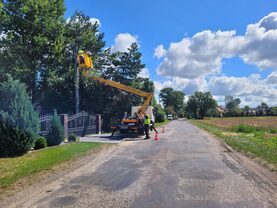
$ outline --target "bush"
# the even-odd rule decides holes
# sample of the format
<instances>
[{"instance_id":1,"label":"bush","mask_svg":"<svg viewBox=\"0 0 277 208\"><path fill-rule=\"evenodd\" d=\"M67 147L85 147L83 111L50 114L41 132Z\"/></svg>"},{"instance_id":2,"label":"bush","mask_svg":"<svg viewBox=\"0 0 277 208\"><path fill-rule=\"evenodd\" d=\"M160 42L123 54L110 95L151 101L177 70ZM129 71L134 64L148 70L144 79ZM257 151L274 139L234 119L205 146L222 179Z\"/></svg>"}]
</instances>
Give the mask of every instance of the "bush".
<instances>
[{"instance_id":1,"label":"bush","mask_svg":"<svg viewBox=\"0 0 277 208\"><path fill-rule=\"evenodd\" d=\"M22 155L27 152L32 148L34 143L35 137L32 136L32 134L14 127L9 126L3 122L1 122L0 125L0 156L3 157L17 156Z\"/></svg>"},{"instance_id":2,"label":"bush","mask_svg":"<svg viewBox=\"0 0 277 208\"><path fill-rule=\"evenodd\" d=\"M155 117L155 121L156 123L160 123L165 121L165 111L159 106L157 110L157 115Z\"/></svg>"},{"instance_id":3,"label":"bush","mask_svg":"<svg viewBox=\"0 0 277 208\"><path fill-rule=\"evenodd\" d=\"M277 129L271 129L268 131L272 134L276 134L277 133Z\"/></svg>"},{"instance_id":4,"label":"bush","mask_svg":"<svg viewBox=\"0 0 277 208\"><path fill-rule=\"evenodd\" d=\"M7 76L7 81L3 82L0 86L0 119L6 124L11 127L20 129L25 132L31 133L35 138L38 134L39 130L39 118L37 113L34 109L33 104L32 106L31 100L26 91L26 86L22 83L16 80L13 80L11 76Z\"/></svg>"},{"instance_id":5,"label":"bush","mask_svg":"<svg viewBox=\"0 0 277 208\"><path fill-rule=\"evenodd\" d=\"M11 76L7 74L7 80L0 84L0 124L1 122L0 131L0 156L12 156L21 155L25 153L31 149L34 144L34 142L39 130L39 119L38 115L35 111L30 98L27 93L25 85L16 80L13 80Z\"/></svg>"},{"instance_id":6,"label":"bush","mask_svg":"<svg viewBox=\"0 0 277 208\"><path fill-rule=\"evenodd\" d=\"M37 141L35 143L34 149L38 150L36 149L42 149L47 147L47 142L45 138L43 137L38 137Z\"/></svg>"},{"instance_id":7,"label":"bush","mask_svg":"<svg viewBox=\"0 0 277 208\"><path fill-rule=\"evenodd\" d=\"M79 139L78 138L76 135L72 134L70 134L68 138L68 141L71 142L75 142Z\"/></svg>"},{"instance_id":8,"label":"bush","mask_svg":"<svg viewBox=\"0 0 277 208\"><path fill-rule=\"evenodd\" d=\"M57 111L55 111L50 124L50 128L48 133L46 137L48 146L50 146L59 145L64 139L64 135L63 126L61 124L60 119L56 112Z\"/></svg>"},{"instance_id":9,"label":"bush","mask_svg":"<svg viewBox=\"0 0 277 208\"><path fill-rule=\"evenodd\" d=\"M258 131L256 130L258 129L254 126L244 124L240 124L238 125L233 127L232 130L236 132L246 133L250 133Z\"/></svg>"}]
</instances>

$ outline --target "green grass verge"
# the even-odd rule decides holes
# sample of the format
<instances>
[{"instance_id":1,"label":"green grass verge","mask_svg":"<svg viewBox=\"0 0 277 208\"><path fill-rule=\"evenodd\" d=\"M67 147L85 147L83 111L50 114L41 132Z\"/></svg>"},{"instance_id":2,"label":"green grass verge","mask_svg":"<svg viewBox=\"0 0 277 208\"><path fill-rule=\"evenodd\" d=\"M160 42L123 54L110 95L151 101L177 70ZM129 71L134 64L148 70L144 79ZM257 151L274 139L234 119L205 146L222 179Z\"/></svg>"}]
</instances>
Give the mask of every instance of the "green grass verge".
<instances>
[{"instance_id":1,"label":"green grass verge","mask_svg":"<svg viewBox=\"0 0 277 208\"><path fill-rule=\"evenodd\" d=\"M168 124L170 121L171 120L165 120L164 122L156 123L155 122L155 127L157 127Z\"/></svg>"},{"instance_id":2,"label":"green grass verge","mask_svg":"<svg viewBox=\"0 0 277 208\"><path fill-rule=\"evenodd\" d=\"M101 146L101 143L71 143L65 145L57 146L35 151L27 154L23 156L12 158L0 158L0 189L8 186L14 183L20 179L24 177L32 175L39 172L52 169L54 166L66 161L68 161L74 158L82 156L86 154L90 150L98 148Z\"/></svg>"},{"instance_id":3,"label":"green grass verge","mask_svg":"<svg viewBox=\"0 0 277 208\"><path fill-rule=\"evenodd\" d=\"M224 139L225 143L226 143L236 150L246 153L249 155L260 158L264 161L273 165L275 170L277 167L277 134L272 134L272 130L256 130L250 131L253 127L234 127L228 130L222 129L213 125L204 123L199 120L191 120L192 123L203 129L220 138ZM241 130L241 128L247 128L246 130L244 129Z\"/></svg>"}]
</instances>

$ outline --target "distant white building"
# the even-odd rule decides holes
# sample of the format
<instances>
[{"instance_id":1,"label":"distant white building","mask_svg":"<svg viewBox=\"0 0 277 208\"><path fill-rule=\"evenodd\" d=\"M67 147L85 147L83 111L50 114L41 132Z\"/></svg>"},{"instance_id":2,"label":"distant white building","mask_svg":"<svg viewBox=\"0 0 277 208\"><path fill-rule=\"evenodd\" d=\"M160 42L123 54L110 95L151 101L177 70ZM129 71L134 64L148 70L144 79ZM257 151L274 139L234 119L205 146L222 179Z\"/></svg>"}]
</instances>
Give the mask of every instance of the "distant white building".
<instances>
[{"instance_id":1,"label":"distant white building","mask_svg":"<svg viewBox=\"0 0 277 208\"><path fill-rule=\"evenodd\" d=\"M244 110L244 115L249 116L260 116L267 115L267 111L268 109L261 107L258 107L254 108L250 108L249 110L245 111Z\"/></svg>"}]
</instances>

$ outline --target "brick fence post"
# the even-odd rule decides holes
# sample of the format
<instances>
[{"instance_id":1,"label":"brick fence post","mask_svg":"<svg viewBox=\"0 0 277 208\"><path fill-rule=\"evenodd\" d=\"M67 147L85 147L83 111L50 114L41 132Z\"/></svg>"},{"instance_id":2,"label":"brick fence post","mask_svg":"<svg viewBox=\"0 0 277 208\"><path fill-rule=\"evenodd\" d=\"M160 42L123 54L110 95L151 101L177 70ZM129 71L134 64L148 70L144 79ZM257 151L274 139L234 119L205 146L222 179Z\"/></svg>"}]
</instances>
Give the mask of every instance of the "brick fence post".
<instances>
[{"instance_id":1,"label":"brick fence post","mask_svg":"<svg viewBox=\"0 0 277 208\"><path fill-rule=\"evenodd\" d=\"M101 115L100 114L96 114L96 134L101 134Z\"/></svg>"},{"instance_id":2,"label":"brick fence post","mask_svg":"<svg viewBox=\"0 0 277 208\"><path fill-rule=\"evenodd\" d=\"M64 138L68 138L68 114L60 114L60 118L62 126L63 126L64 132Z\"/></svg>"}]
</instances>

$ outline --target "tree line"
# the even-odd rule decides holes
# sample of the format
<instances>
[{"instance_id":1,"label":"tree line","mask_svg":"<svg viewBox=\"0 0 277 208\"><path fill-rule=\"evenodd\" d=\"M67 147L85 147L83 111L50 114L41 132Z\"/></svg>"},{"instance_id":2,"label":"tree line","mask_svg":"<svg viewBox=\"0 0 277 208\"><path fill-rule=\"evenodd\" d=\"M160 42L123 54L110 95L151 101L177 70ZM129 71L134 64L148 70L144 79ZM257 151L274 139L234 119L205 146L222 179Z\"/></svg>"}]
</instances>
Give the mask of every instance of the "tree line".
<instances>
[{"instance_id":1,"label":"tree line","mask_svg":"<svg viewBox=\"0 0 277 208\"><path fill-rule=\"evenodd\" d=\"M172 88L168 87L170 88L165 88L161 90L159 96L167 114L171 114L179 117L196 118L203 118L207 115L208 111L214 110L217 105L216 101L215 101L210 92L205 92L197 91L193 94L189 96L189 98L187 102L185 102L185 95L186 94L181 91L177 91Z\"/></svg>"},{"instance_id":2,"label":"tree line","mask_svg":"<svg viewBox=\"0 0 277 208\"><path fill-rule=\"evenodd\" d=\"M91 21L91 17L81 12L76 11L70 18L64 19L65 5L63 0L7 0L1 1L0 10L0 99L0 156L8 156L21 155L33 148L40 148L46 145L57 145L63 141L63 131L57 114L65 113L70 114L75 113L75 73L74 68L75 52L79 49L91 52L95 71L99 71L102 77L148 92L154 92L154 84L149 78L142 78L138 76L141 71L146 66L141 62L142 55L137 43L131 44L127 52L114 52L106 46L104 32L100 31L99 23ZM111 124L122 117L122 112L129 112L132 105L138 105L142 102L142 98L121 92L115 89L84 78L81 73L79 85L80 89L80 110L93 114L102 114L104 121L103 129L108 131ZM39 129L39 116L37 112L44 114L54 114L49 131L45 138L38 137ZM153 104L162 114L163 112L153 99Z\"/></svg>"},{"instance_id":3,"label":"tree line","mask_svg":"<svg viewBox=\"0 0 277 208\"><path fill-rule=\"evenodd\" d=\"M252 108L250 106L246 105L244 107L240 107L241 100L232 96L225 96L225 100L224 98L225 104L225 110L224 115L233 117L236 116L276 116L277 114L277 107L269 107L267 103L265 102L260 102L262 103L257 106L258 107Z\"/></svg>"},{"instance_id":4,"label":"tree line","mask_svg":"<svg viewBox=\"0 0 277 208\"><path fill-rule=\"evenodd\" d=\"M76 50L81 49L91 52L93 61L94 69L100 73L103 78L108 79L148 92L155 92L154 82L147 78L138 77L145 65L142 61L142 54L137 43L132 43L126 52L115 52L106 46L104 33L97 22L92 22L91 17L81 12L76 11L70 18L65 19L64 15L66 10L64 0L7 0L1 1L0 18L0 135L0 156L22 155L33 147L44 147L46 143L50 145L60 144L63 140L63 131L57 114L65 113L70 114L75 113L75 76L74 65ZM142 104L143 98L125 93L118 90L87 79L81 75L79 84L80 90L80 110L93 114L101 114L104 120L103 130L109 131L110 125L122 118L122 112L130 112L131 106ZM169 88L161 89L159 105L154 98L151 104L155 109L156 121L161 122L165 120L165 115L170 114L181 117L203 118L208 115L213 115L217 104L209 92L196 92L185 102L185 93ZM44 114L54 114L51 124L51 128L46 138L38 139L39 127L39 118L37 112ZM239 99L226 98L230 107L229 113L237 111L236 107L239 103Z\"/></svg>"},{"instance_id":5,"label":"tree line","mask_svg":"<svg viewBox=\"0 0 277 208\"><path fill-rule=\"evenodd\" d=\"M0 79L1 83L7 80L9 75L14 79L24 83L28 94L31 98L32 104L43 114L53 113L54 108L58 114L63 113L73 114L75 109L75 99L74 62L76 49L81 49L91 52L94 66L94 69L100 72L102 77L108 79L148 92L154 92L154 83L148 78L142 78L138 76L141 71L146 66L141 62L142 55L137 43L133 43L129 48L127 52L112 52L111 48L107 48L104 38L105 36L104 32L100 30L99 23L91 21L91 17L77 11L68 19L64 18L65 10L65 5L63 0L51 0L47 1L41 0L8 0L3 2L4 8L0 13L1 22L0 27L2 32L0 40ZM80 76L80 110L88 112L92 114L102 114L104 121L104 129L108 129L111 123L122 117L122 112L129 112L132 105L138 105L143 101L140 97L120 92L116 89L108 87Z\"/></svg>"},{"instance_id":6,"label":"tree line","mask_svg":"<svg viewBox=\"0 0 277 208\"><path fill-rule=\"evenodd\" d=\"M185 102L185 95L183 92L174 90L174 89L169 87L161 90L159 96L161 102L165 108L166 114L174 115L179 117L183 117L201 119L205 117L218 117L225 116L229 117L238 116L277 116L277 107L270 107L264 102L263 102L255 108L251 108L247 105L242 108L240 107L241 101L240 99L232 96L225 96L224 103L225 103L224 107L219 105L210 92L206 91L195 91L192 95L188 96L188 100Z\"/></svg>"}]
</instances>

